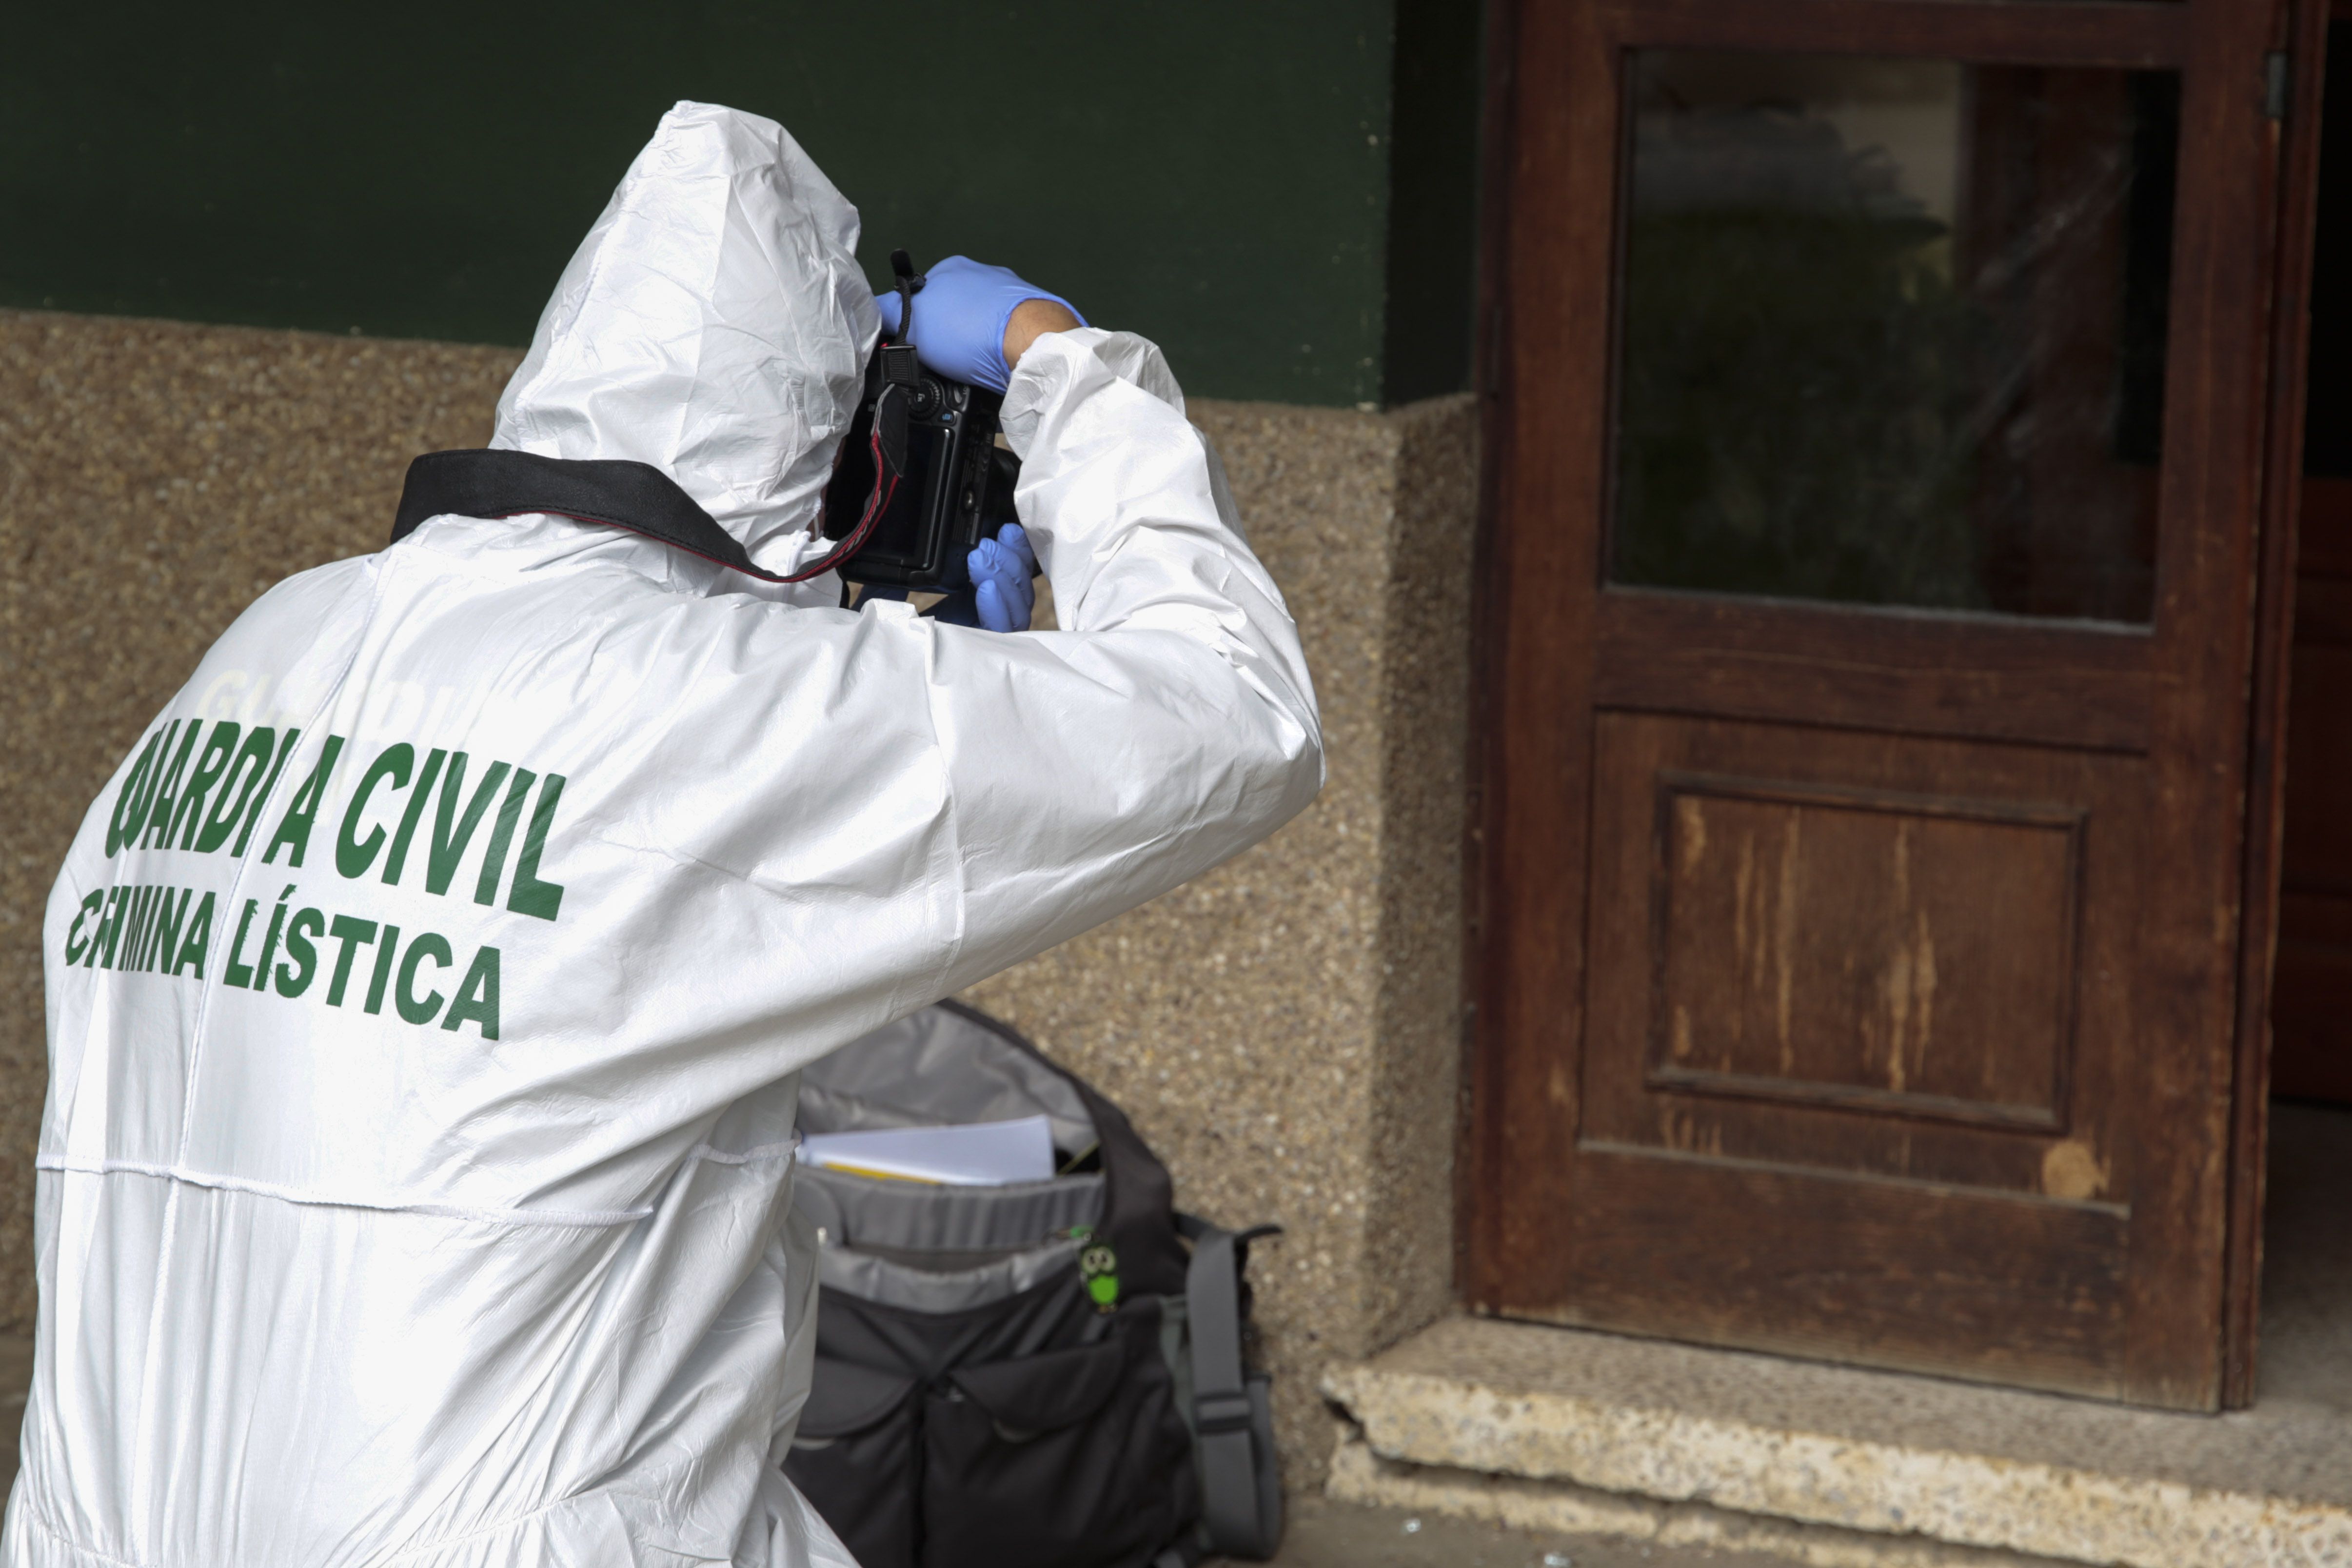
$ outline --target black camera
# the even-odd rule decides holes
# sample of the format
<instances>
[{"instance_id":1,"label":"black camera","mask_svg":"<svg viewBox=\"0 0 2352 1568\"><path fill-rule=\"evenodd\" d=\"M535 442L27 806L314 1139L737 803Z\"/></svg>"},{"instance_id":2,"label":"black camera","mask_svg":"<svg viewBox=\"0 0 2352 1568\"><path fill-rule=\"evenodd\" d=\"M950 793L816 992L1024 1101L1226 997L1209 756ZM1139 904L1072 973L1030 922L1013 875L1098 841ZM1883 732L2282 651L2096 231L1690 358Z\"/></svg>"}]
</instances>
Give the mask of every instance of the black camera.
<instances>
[{"instance_id":1,"label":"black camera","mask_svg":"<svg viewBox=\"0 0 2352 1568\"><path fill-rule=\"evenodd\" d=\"M920 279L904 250L891 256L901 307L899 333L880 342L867 366L865 390L824 495L823 533L841 545L829 558L843 579L872 588L949 594L971 586L966 556L980 542L1016 520L1013 498L1020 466L1013 453L996 444L1000 395L940 376L921 367L908 337Z\"/></svg>"}]
</instances>

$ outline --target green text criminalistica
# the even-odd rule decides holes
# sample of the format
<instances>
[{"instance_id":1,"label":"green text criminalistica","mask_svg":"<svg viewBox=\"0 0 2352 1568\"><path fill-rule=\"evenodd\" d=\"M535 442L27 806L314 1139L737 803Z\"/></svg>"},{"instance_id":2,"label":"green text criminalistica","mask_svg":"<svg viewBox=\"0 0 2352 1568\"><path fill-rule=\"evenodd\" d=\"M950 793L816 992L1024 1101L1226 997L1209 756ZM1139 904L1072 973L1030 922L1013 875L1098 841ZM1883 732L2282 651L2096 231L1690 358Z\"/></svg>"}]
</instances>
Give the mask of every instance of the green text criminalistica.
<instances>
[{"instance_id":1,"label":"green text criminalistica","mask_svg":"<svg viewBox=\"0 0 2352 1568\"><path fill-rule=\"evenodd\" d=\"M468 753L432 748L419 765L414 745L398 742L383 749L362 772L337 833L334 855L339 875L356 880L380 865L383 884L399 885L422 827L424 889L445 896L493 802L499 803L473 891L476 903L492 906L535 782L539 786L508 885L507 910L551 921L558 917L564 889L537 874L565 780L494 761L467 792ZM226 986L299 998L319 976L320 941L339 942L324 998L330 1006L344 1005L361 948L373 947L362 1010L378 1015L388 997L404 1022L453 1029L471 1021L487 1039L499 1039L499 949L480 945L451 997L417 988L457 963L449 941L435 931L416 931L403 944L400 926L292 905L296 885L289 882L268 917L254 960L245 958L262 900L248 898L238 915L220 977ZM220 720L206 731L201 720L172 722L149 737L117 795L106 838L109 858L130 848L243 855L300 733ZM114 885L85 898L65 937L67 964L204 978L215 929L215 892L161 885ZM299 869L345 738L331 734L266 845L261 862ZM396 829L375 826L362 837L362 815L377 790L409 793Z\"/></svg>"}]
</instances>

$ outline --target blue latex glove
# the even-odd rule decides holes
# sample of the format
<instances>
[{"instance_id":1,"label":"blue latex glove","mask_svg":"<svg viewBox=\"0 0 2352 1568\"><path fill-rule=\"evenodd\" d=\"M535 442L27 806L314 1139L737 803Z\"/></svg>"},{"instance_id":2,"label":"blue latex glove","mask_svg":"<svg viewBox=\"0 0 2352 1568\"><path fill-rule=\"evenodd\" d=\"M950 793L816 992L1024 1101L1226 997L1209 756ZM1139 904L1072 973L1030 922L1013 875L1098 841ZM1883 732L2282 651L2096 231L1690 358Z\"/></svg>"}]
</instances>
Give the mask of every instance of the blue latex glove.
<instances>
[{"instance_id":1,"label":"blue latex glove","mask_svg":"<svg viewBox=\"0 0 2352 1568\"><path fill-rule=\"evenodd\" d=\"M1028 630L1034 605L1035 557L1021 525L1007 522L995 539L984 540L968 554L967 564L974 587L948 596L926 614L947 624L980 627L999 633Z\"/></svg>"},{"instance_id":2,"label":"blue latex glove","mask_svg":"<svg viewBox=\"0 0 2352 1568\"><path fill-rule=\"evenodd\" d=\"M956 255L929 268L926 284L916 295L912 340L921 363L938 374L1003 394L1008 384L1010 370L1003 354L1003 339L1011 314L1022 302L1035 299L1051 300L1079 314L1059 296L1029 284L1010 270ZM900 300L894 289L877 298L886 329L894 335L899 331Z\"/></svg>"}]
</instances>

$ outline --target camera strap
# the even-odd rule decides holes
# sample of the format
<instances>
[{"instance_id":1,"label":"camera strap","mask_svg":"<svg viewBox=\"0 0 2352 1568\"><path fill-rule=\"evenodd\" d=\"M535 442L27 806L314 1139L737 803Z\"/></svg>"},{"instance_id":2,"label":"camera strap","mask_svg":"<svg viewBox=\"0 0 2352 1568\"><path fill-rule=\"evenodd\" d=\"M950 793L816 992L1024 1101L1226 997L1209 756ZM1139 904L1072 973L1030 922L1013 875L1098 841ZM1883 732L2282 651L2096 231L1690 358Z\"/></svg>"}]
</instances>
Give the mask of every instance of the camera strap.
<instances>
[{"instance_id":1,"label":"camera strap","mask_svg":"<svg viewBox=\"0 0 2352 1568\"><path fill-rule=\"evenodd\" d=\"M504 449L457 449L425 454L411 461L390 539L395 544L428 518L446 514L486 518L545 513L625 529L769 584L803 583L835 567L863 546L895 490L906 460L902 444L895 465L887 458L876 432L877 481L858 526L821 561L789 576L768 572L753 563L743 546L673 480L654 465L625 459L563 459Z\"/></svg>"},{"instance_id":2,"label":"camera strap","mask_svg":"<svg viewBox=\"0 0 2352 1568\"><path fill-rule=\"evenodd\" d=\"M503 449L461 449L425 454L411 461L391 538L395 544L428 518L446 514L488 518L544 513L625 529L770 584L802 584L832 570L863 548L880 518L887 512L908 466L908 403L921 381L917 353L909 340L916 295L925 285L906 251L897 249L890 257L901 312L898 340L879 342L867 366L868 431L875 479L856 525L821 560L788 576L767 572L670 477L650 464L626 459L562 459Z\"/></svg>"}]
</instances>

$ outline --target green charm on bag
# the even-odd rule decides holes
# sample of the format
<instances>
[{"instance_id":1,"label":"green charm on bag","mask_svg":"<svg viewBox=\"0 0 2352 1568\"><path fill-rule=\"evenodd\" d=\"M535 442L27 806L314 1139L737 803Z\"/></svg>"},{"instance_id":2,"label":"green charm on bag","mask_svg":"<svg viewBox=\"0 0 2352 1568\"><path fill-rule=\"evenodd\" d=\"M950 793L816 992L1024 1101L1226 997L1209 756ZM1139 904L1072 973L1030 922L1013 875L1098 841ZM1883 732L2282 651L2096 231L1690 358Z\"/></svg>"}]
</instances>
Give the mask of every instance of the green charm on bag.
<instances>
[{"instance_id":1,"label":"green charm on bag","mask_svg":"<svg viewBox=\"0 0 2352 1568\"><path fill-rule=\"evenodd\" d=\"M1079 1263L1082 1283L1098 1312L1108 1313L1116 1308L1119 1292L1115 1250L1106 1245L1097 1244L1087 1247L1081 1253Z\"/></svg>"}]
</instances>

